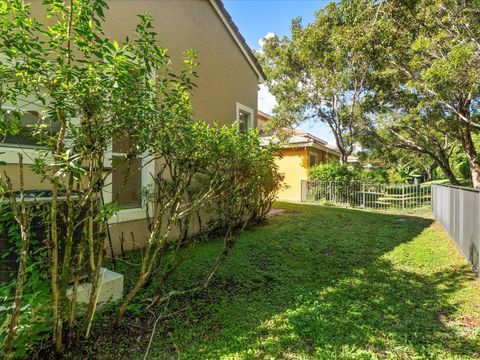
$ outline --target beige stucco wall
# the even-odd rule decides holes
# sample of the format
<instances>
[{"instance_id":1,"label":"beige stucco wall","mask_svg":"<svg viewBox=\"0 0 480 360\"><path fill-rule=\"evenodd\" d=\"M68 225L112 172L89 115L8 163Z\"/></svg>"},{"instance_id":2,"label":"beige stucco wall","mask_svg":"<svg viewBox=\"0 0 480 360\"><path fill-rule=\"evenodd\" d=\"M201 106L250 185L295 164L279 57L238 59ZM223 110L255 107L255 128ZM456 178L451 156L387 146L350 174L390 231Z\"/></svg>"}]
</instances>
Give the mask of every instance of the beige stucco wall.
<instances>
[{"instance_id":1,"label":"beige stucco wall","mask_svg":"<svg viewBox=\"0 0 480 360\"><path fill-rule=\"evenodd\" d=\"M139 21L138 15L146 13L152 15L154 28L160 46L167 48L175 70L181 69L183 53L188 49L194 49L198 54L198 68L199 78L194 80L197 86L193 95L193 106L196 117L209 122L217 121L221 124L228 124L236 121L236 101L254 110L254 123L256 127L257 109L258 76L253 68L209 0L106 0L109 8L105 12L105 21L102 26L106 36L112 41L114 40L121 44L128 37L131 41L135 39L135 28ZM45 9L40 0L32 0L32 14L43 22L47 21L42 16Z\"/></svg>"},{"instance_id":2,"label":"beige stucco wall","mask_svg":"<svg viewBox=\"0 0 480 360\"><path fill-rule=\"evenodd\" d=\"M265 129L268 119L262 115L257 113L257 125L258 129L262 130Z\"/></svg>"},{"instance_id":3,"label":"beige stucco wall","mask_svg":"<svg viewBox=\"0 0 480 360\"><path fill-rule=\"evenodd\" d=\"M48 182L42 182L41 177L34 173L31 169L31 165L24 165L24 189L34 189L45 190L50 188ZM11 164L7 164L6 166L0 167L0 171L5 171L10 179L11 179L12 183L16 191L19 187L20 172L19 166Z\"/></svg>"},{"instance_id":4,"label":"beige stucco wall","mask_svg":"<svg viewBox=\"0 0 480 360\"><path fill-rule=\"evenodd\" d=\"M211 4L208 0L178 0L173 1L133 0L108 0L109 9L105 12L106 18L104 29L106 36L120 43L128 36L132 41L135 37L135 27L139 21L138 14L149 13L153 18L153 24L158 35L159 44L167 49L175 71L181 69L183 52L187 49L197 50L199 65L197 69L200 78L194 80L197 86L193 93L192 101L195 117L211 123L216 122L222 125L234 123L236 119L236 102L253 109L254 126L256 126L258 79L257 74ZM135 232L135 240L137 244L145 243L147 232L144 219L116 224L112 226L112 236L116 253L120 249L118 240L122 232L127 240L126 249L131 243L130 231ZM30 171L26 170L28 174L25 189L45 188ZM35 16L40 16L42 12L39 0L33 1L32 12ZM16 170L14 165L9 165L7 169L13 175Z\"/></svg>"},{"instance_id":5,"label":"beige stucco wall","mask_svg":"<svg viewBox=\"0 0 480 360\"><path fill-rule=\"evenodd\" d=\"M110 8L106 13L105 31L108 36L120 42L127 36L133 39L135 26L138 22L137 15L146 12L153 16L153 24L158 35L160 45L167 48L173 63L178 70L181 66L182 53L187 49L193 49L197 51L199 64L198 70L199 78L195 80L198 87L194 92L193 101L193 107L196 116L209 122L216 120L223 124L231 123L236 120L236 101L253 109L256 118L258 77L216 12L208 0L155 1L149 0L117 0L108 2Z\"/></svg>"},{"instance_id":6,"label":"beige stucco wall","mask_svg":"<svg viewBox=\"0 0 480 360\"><path fill-rule=\"evenodd\" d=\"M167 48L175 70L181 69L183 53L186 49L194 49L198 54L199 65L197 69L200 78L194 80L197 86L193 93L192 102L195 117L211 123L217 122L221 125L234 123L236 119L236 102L253 109L254 123L256 125L258 77L232 36L208 0L156 1L144 0L108 2L110 8L106 13L105 31L108 36L120 42L127 36L131 39L135 37L134 28L139 19L136 15L146 12L152 15L154 28L158 35L160 45ZM120 223L113 226L112 236L115 244L119 234L133 228L135 232L136 242L141 243L147 236L147 229L144 221L133 221L126 223Z\"/></svg>"}]
</instances>

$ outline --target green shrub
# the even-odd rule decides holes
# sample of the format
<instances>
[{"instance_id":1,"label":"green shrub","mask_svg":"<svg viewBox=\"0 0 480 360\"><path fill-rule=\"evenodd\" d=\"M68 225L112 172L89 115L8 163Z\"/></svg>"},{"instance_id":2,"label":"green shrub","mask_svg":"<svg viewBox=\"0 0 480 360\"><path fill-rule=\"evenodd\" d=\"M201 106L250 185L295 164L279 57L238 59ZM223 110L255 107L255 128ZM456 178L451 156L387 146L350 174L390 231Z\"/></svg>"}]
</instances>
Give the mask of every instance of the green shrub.
<instances>
[{"instance_id":1,"label":"green shrub","mask_svg":"<svg viewBox=\"0 0 480 360\"><path fill-rule=\"evenodd\" d=\"M354 175L355 179L362 182L375 183L388 183L388 173L383 169L378 168L380 169L363 169L354 173Z\"/></svg>"},{"instance_id":2,"label":"green shrub","mask_svg":"<svg viewBox=\"0 0 480 360\"><path fill-rule=\"evenodd\" d=\"M48 248L33 237L31 241L31 249L28 254L29 258L26 280L24 284L24 296L15 339L13 344L15 349L14 357L24 358L40 341L50 339L51 325L49 321L51 317L50 298L50 284L47 259L48 255ZM0 237L8 236L10 248L0 253L0 259L4 259L13 255L18 257L21 250L21 242L19 225L15 220L8 202L3 202L0 196ZM12 304L16 283L16 279L13 275L10 281L0 281L0 304ZM7 333L8 322L12 314L13 308L8 307L0 308L0 344L4 343ZM38 221L41 212L45 212L45 206L37 205L31 211ZM3 353L0 345L0 359ZM2 270L7 274L7 268Z\"/></svg>"},{"instance_id":3,"label":"green shrub","mask_svg":"<svg viewBox=\"0 0 480 360\"><path fill-rule=\"evenodd\" d=\"M331 181L350 181L354 178L354 174L346 165L342 165L337 162L328 162L330 163L320 164L310 168L308 174L310 180Z\"/></svg>"},{"instance_id":4,"label":"green shrub","mask_svg":"<svg viewBox=\"0 0 480 360\"><path fill-rule=\"evenodd\" d=\"M331 163L319 164L309 169L309 180L330 181L356 181L372 183L388 183L388 173L383 169L363 169L362 167L350 168L346 165L342 165L337 162L329 162Z\"/></svg>"},{"instance_id":5,"label":"green shrub","mask_svg":"<svg viewBox=\"0 0 480 360\"><path fill-rule=\"evenodd\" d=\"M154 176L155 189L150 193L147 203L152 204L152 214L148 237L148 244L143 253L141 271L134 286L127 295L120 306L115 321L116 325L120 323L126 311L140 308L134 300L153 274L162 274L162 280L156 283L155 295L151 297L151 304L166 301L171 297L180 293L196 291L205 288L236 242L235 233L242 230L249 224L263 220L268 212L280 187L281 177L275 163L276 147L260 147L260 138L255 130L245 133L240 133L235 125L220 128L182 116L165 128L160 128L156 132L153 151L161 157L162 165ZM213 262L210 270L196 286L188 286L178 283L178 288L166 294L163 288L167 279L174 273L193 247L198 238L213 234L223 242L222 250ZM172 231L176 226L179 230L180 236L174 237Z\"/></svg>"}]
</instances>

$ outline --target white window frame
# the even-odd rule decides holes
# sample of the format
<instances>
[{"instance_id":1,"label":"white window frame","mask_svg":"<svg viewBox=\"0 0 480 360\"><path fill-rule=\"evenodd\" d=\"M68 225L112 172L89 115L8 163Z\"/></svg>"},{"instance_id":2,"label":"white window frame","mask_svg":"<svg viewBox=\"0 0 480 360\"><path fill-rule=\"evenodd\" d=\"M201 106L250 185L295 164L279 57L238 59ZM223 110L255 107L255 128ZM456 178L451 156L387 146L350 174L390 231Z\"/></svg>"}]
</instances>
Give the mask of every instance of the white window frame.
<instances>
[{"instance_id":1,"label":"white window frame","mask_svg":"<svg viewBox=\"0 0 480 360\"><path fill-rule=\"evenodd\" d=\"M146 219L146 208L149 204L146 203L144 199L142 199L142 203L140 207L124 209L120 210L109 219L109 224L112 224L131 221ZM155 160L152 155L144 154L140 157L141 163L141 187L140 192L145 187L153 184L153 175L155 171ZM110 173L105 180L106 185L103 190L103 194L105 203L109 203L113 201L113 188L112 177L113 173ZM107 150L104 165L106 167L111 167L113 157L123 154L112 152L112 148L111 144Z\"/></svg>"},{"instance_id":2,"label":"white window frame","mask_svg":"<svg viewBox=\"0 0 480 360\"><path fill-rule=\"evenodd\" d=\"M119 223L146 219L146 207L153 204L149 204L142 198L140 207L124 209L120 210L109 219L109 224ZM153 177L155 173L155 167L156 161L151 154L144 153L141 157L141 192L146 187L154 184ZM112 179L113 171L106 178L106 185L103 191L105 202L108 203L113 201L113 186ZM111 167L113 156L121 154L112 152L113 143L108 146L105 163L105 166ZM155 70L150 75L155 83Z\"/></svg>"},{"instance_id":3,"label":"white window frame","mask_svg":"<svg viewBox=\"0 0 480 360\"><path fill-rule=\"evenodd\" d=\"M237 128L240 132L240 113L241 111L249 114L249 120L247 125L248 129L252 129L254 126L254 111L253 109L238 102L236 102L236 116Z\"/></svg>"},{"instance_id":4,"label":"white window frame","mask_svg":"<svg viewBox=\"0 0 480 360\"><path fill-rule=\"evenodd\" d=\"M35 164L34 159L40 156L39 151L45 150L41 146L29 145L17 145L6 143L0 143L0 159L8 164L18 164L19 160L18 155L20 153L24 154L23 163L26 165L31 165ZM32 111L40 113L45 109L40 103L26 97L26 100L18 99L18 106L7 104L2 105L2 109L15 111L20 109L25 112ZM22 103L29 104L23 106Z\"/></svg>"},{"instance_id":5,"label":"white window frame","mask_svg":"<svg viewBox=\"0 0 480 360\"><path fill-rule=\"evenodd\" d=\"M40 157L40 152L44 150L41 146L30 145L20 146L16 146L9 144L0 144L0 159L8 164L19 164L18 153L24 154L23 162L26 166L35 164L35 158ZM146 204L142 201L142 206L137 208L122 209L115 214L109 221L110 224L145 219L146 217ZM153 184L153 180L152 175L155 171L155 162L150 155L144 154L141 158L142 165L141 172L141 183L142 189L147 186ZM105 180L106 185L103 190L103 195L105 203L112 203L112 174L109 174ZM24 111L35 111L40 112L45 109L43 106L33 103L28 106L20 106L16 107L11 105L4 105L1 109L10 110L15 110L20 108ZM117 154L112 152L112 146L110 145L107 150L104 162L104 166L108 168L112 166L112 157ZM72 119L74 123L78 119ZM145 166L142 164L148 164Z\"/></svg>"}]
</instances>

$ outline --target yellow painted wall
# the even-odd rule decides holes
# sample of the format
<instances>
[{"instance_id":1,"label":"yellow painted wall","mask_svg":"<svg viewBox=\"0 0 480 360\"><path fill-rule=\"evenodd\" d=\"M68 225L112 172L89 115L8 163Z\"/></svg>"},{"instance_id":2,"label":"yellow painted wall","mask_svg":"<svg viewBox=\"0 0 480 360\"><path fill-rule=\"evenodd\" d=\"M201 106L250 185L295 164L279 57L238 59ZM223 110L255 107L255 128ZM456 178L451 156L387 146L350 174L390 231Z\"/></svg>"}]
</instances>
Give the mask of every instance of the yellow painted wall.
<instances>
[{"instance_id":1,"label":"yellow painted wall","mask_svg":"<svg viewBox=\"0 0 480 360\"><path fill-rule=\"evenodd\" d=\"M300 148L291 148L283 149L282 152L283 157L277 160L277 165L279 166L279 170L284 176L284 183L285 187L279 192L278 197L279 200L297 201L301 201L301 180L308 180L309 157L310 153L316 154L319 163L325 163L328 159L327 153L325 151L311 147L304 147Z\"/></svg>"},{"instance_id":2,"label":"yellow painted wall","mask_svg":"<svg viewBox=\"0 0 480 360\"><path fill-rule=\"evenodd\" d=\"M277 165L279 166L279 170L284 176L284 181L285 187L279 192L278 197L280 200L299 201L301 200L301 180L307 180L307 152L305 148L298 148L296 149L283 149L282 152L283 157L277 160Z\"/></svg>"}]
</instances>

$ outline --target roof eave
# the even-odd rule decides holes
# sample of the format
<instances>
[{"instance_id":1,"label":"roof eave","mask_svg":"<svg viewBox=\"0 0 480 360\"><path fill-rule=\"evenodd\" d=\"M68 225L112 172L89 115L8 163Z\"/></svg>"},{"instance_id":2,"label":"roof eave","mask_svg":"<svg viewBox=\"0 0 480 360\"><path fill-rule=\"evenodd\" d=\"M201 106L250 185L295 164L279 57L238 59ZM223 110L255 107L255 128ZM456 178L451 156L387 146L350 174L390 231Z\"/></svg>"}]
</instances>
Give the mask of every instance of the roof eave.
<instances>
[{"instance_id":1,"label":"roof eave","mask_svg":"<svg viewBox=\"0 0 480 360\"><path fill-rule=\"evenodd\" d=\"M257 74L259 83L264 83L267 77L264 72L262 67L251 49L248 45L228 12L225 8L221 0L209 0L211 4L227 28L249 63Z\"/></svg>"}]
</instances>

